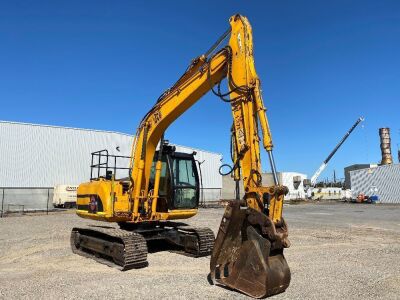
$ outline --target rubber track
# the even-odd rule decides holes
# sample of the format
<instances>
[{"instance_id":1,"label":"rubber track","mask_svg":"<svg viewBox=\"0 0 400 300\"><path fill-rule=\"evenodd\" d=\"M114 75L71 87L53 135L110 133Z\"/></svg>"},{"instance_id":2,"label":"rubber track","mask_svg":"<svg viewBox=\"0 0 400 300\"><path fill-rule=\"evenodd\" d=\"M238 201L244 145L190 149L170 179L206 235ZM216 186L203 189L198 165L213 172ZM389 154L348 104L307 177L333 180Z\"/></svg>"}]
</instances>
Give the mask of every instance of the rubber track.
<instances>
[{"instance_id":1,"label":"rubber track","mask_svg":"<svg viewBox=\"0 0 400 300\"><path fill-rule=\"evenodd\" d=\"M215 238L215 236L213 232L210 228L205 227L201 228L184 226L179 226L181 227L177 227L178 230L187 232L194 233L197 235L199 244L199 248L197 253L188 253L196 257L198 257L207 256L211 254L213 249Z\"/></svg>"},{"instance_id":2,"label":"rubber track","mask_svg":"<svg viewBox=\"0 0 400 300\"><path fill-rule=\"evenodd\" d=\"M73 252L82 256L94 259L95 260L106 265L118 268L119 270L123 271L135 268L141 268L147 266L147 253L148 253L146 240L140 234L120 229L99 227L85 227L83 228L73 228L71 234L71 247ZM74 241L75 239L75 235L79 232L84 235L91 231L95 235L99 233L120 241L120 243L124 245L124 253L123 262L121 265L117 264L112 260L107 259L102 256L97 255L90 250L90 252L76 248Z\"/></svg>"}]
</instances>

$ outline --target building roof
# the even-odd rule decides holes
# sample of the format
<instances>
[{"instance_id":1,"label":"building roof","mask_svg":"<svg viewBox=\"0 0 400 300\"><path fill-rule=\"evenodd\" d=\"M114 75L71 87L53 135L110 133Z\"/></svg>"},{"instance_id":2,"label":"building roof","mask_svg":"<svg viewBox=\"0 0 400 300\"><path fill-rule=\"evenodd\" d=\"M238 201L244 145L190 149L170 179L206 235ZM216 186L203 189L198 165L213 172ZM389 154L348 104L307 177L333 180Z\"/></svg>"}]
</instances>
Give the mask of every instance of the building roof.
<instances>
[{"instance_id":1,"label":"building roof","mask_svg":"<svg viewBox=\"0 0 400 300\"><path fill-rule=\"evenodd\" d=\"M52 125L40 124L23 122L0 120L0 123L11 124L19 125L32 126L63 129L82 131L98 132L103 133L111 133L125 135L133 138L135 136L132 134L115 131L104 130L94 129L81 128L64 126L56 125ZM222 154L220 153L207 150L180 145L173 143L172 142L173 145L184 148L189 148L194 150L220 155L222 158Z\"/></svg>"},{"instance_id":2,"label":"building roof","mask_svg":"<svg viewBox=\"0 0 400 300\"><path fill-rule=\"evenodd\" d=\"M30 126L34 126L52 128L66 129L70 130L87 131L101 132L112 133L120 134L124 135L131 136L133 137L134 135L126 133L121 132L104 130L92 129L80 128L64 126L55 125L51 125L39 124L22 122L10 121L0 120L0 123L12 124Z\"/></svg>"}]
</instances>

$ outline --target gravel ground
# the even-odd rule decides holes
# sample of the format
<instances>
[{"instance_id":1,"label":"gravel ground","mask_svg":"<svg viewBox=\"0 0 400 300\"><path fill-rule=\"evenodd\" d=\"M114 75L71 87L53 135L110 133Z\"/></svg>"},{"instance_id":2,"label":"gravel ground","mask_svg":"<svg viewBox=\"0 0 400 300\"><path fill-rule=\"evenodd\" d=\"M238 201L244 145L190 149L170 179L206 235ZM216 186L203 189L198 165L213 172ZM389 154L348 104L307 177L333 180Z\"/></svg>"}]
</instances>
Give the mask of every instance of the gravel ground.
<instances>
[{"instance_id":1,"label":"gravel ground","mask_svg":"<svg viewBox=\"0 0 400 300\"><path fill-rule=\"evenodd\" d=\"M74 226L90 223L71 212L46 215L12 217L0 219L0 299L36 299L49 298L54 299L91 298L124 299L130 297L145 299L165 298L170 299L244 299L248 297L223 288L210 285L207 280L209 269L209 257L201 258L192 258L169 252L160 252L150 253L148 257L149 264L147 268L122 272L71 253L69 243L70 230ZM352 204L304 204L286 206L284 213L289 226L289 235L292 245L285 253L292 273L292 284L285 293L272 297L274 299L400 299L400 206ZM199 226L210 226L216 233L224 209L202 209L199 214L187 223Z\"/></svg>"}]
</instances>

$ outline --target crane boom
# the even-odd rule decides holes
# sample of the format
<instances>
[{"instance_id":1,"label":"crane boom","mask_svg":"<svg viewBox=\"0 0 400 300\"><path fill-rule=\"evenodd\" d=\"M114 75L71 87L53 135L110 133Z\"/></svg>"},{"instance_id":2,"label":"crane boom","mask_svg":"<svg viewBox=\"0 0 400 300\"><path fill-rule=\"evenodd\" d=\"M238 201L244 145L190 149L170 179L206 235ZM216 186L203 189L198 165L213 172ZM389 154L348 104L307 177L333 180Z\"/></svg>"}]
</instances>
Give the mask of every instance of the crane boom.
<instances>
[{"instance_id":1,"label":"crane boom","mask_svg":"<svg viewBox=\"0 0 400 300\"><path fill-rule=\"evenodd\" d=\"M340 141L335 147L313 175L311 179L311 186L315 185L317 180L320 175L325 169L328 163L337 151L342 145L350 135L353 131L364 119L363 117L359 117L355 123L353 125L346 133Z\"/></svg>"}]
</instances>

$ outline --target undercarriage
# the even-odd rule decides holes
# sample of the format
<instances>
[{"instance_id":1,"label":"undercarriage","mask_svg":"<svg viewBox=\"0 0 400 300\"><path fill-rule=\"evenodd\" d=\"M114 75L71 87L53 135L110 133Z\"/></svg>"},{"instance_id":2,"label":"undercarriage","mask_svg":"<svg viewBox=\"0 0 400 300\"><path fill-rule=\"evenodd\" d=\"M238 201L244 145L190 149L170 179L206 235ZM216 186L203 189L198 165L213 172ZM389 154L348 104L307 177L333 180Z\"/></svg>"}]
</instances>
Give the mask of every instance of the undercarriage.
<instances>
[{"instance_id":1,"label":"undercarriage","mask_svg":"<svg viewBox=\"0 0 400 300\"><path fill-rule=\"evenodd\" d=\"M159 222L156 224L136 224L120 223L119 229L113 227L101 226L90 226L78 228L73 228L71 234L71 247L73 252L82 256L94 259L99 262L107 265L115 267L123 271L131 269L142 268L147 266L148 243L155 241L160 241L173 246L174 252L178 252L188 255L196 257L206 256L211 254L213 248L215 237L211 229L192 227L182 223L168 222Z\"/></svg>"}]
</instances>

